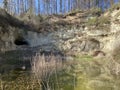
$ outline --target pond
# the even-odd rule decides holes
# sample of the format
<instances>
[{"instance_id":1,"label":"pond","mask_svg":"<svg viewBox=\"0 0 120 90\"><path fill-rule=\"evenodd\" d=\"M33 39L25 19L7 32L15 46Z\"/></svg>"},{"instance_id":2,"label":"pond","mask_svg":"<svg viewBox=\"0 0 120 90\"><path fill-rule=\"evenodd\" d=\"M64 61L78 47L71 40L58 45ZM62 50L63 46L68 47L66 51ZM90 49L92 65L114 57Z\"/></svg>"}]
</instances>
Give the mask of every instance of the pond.
<instances>
[{"instance_id":1,"label":"pond","mask_svg":"<svg viewBox=\"0 0 120 90\"><path fill-rule=\"evenodd\" d=\"M39 54L33 57L34 61L35 62L30 63L29 60L23 61L19 58L17 58L21 56L21 52L19 51L18 50L16 54L15 50L14 52L7 52L6 55L2 54L1 53L2 56L0 57L4 58L4 61L1 62L1 66L0 67L1 71L2 71L3 68L6 71L2 72L1 73L0 78L0 85L1 83L0 89L3 90L119 90L120 88L119 83L120 85L120 77L116 75L115 74L114 72L110 71L107 65L111 62L110 61L105 59L99 60L94 59L92 56L84 55L73 56L73 60L69 60L59 61L60 59L60 57L52 56L44 56L46 55L39 56ZM27 68L23 68L22 65L26 65Z\"/></svg>"}]
</instances>

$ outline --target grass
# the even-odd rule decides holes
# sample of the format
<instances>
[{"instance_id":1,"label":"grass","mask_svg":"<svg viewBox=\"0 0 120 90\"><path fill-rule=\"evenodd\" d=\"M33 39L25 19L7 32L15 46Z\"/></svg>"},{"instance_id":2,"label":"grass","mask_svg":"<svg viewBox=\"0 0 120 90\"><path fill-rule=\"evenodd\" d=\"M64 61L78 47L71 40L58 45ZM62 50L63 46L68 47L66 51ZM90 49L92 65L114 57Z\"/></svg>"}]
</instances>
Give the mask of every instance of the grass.
<instances>
[{"instance_id":1,"label":"grass","mask_svg":"<svg viewBox=\"0 0 120 90\"><path fill-rule=\"evenodd\" d=\"M109 17L105 17L101 16L102 17L95 17L88 19L87 25L89 26L93 25L92 26L100 27L105 25L106 23L107 25L110 24L110 18Z\"/></svg>"},{"instance_id":2,"label":"grass","mask_svg":"<svg viewBox=\"0 0 120 90\"><path fill-rule=\"evenodd\" d=\"M95 16L99 16L104 12L99 8L91 8L89 12L91 14L94 16L95 14Z\"/></svg>"},{"instance_id":3,"label":"grass","mask_svg":"<svg viewBox=\"0 0 120 90\"><path fill-rule=\"evenodd\" d=\"M81 60L85 61L89 61L93 60L93 56L87 55L77 55L73 58L76 60L80 60L81 62Z\"/></svg>"},{"instance_id":4,"label":"grass","mask_svg":"<svg viewBox=\"0 0 120 90\"><path fill-rule=\"evenodd\" d=\"M82 13L83 11L79 9L74 9L76 10L73 10L67 13L66 16L74 16L78 13Z\"/></svg>"},{"instance_id":5,"label":"grass","mask_svg":"<svg viewBox=\"0 0 120 90\"><path fill-rule=\"evenodd\" d=\"M35 56L33 60L34 60L33 63L33 69L32 69L36 78L37 78L39 83L43 82L42 83L42 88L46 89L44 90L50 90L48 89L53 90L91 90L91 89L86 87L87 81L88 83L88 78L86 76L83 72L83 67L79 64L81 63L77 61L79 60L84 61L89 61L93 59L92 56L85 55L81 56L77 55L74 59L75 59L75 61L70 63L68 62L61 63L61 60L56 58L57 57L51 56L49 56L48 59L49 61L47 62L45 58L45 56L41 56L37 55L39 56Z\"/></svg>"},{"instance_id":6,"label":"grass","mask_svg":"<svg viewBox=\"0 0 120 90\"><path fill-rule=\"evenodd\" d=\"M110 60L94 60L92 56L86 55L77 55L75 56L73 61L67 61L69 60L62 62L62 60L60 56L57 56L51 55L47 56L38 54L35 56L33 56L31 63L31 71L17 71L13 70L8 73L0 75L0 90L97 90L95 89L100 90L100 89L105 90L113 89L115 87L112 87L115 85L119 86L118 83L118 81L114 84L114 80L115 81L118 79L113 78L112 73L117 74L117 67L115 62L110 62ZM113 72L111 73L110 74L110 69ZM95 82L97 83L99 84L95 84ZM113 85L113 86L111 86L109 85ZM107 80L106 78L107 76Z\"/></svg>"},{"instance_id":7,"label":"grass","mask_svg":"<svg viewBox=\"0 0 120 90\"><path fill-rule=\"evenodd\" d=\"M57 77L57 72L61 70L62 68L62 59L58 57L60 56L49 55L51 56L46 56L42 55L42 56L38 54L38 56L37 54L34 58L33 56L33 60L31 64L32 66L32 70L33 74L41 85L43 86L41 87L45 90L48 90L53 88L51 84L50 85L51 80L52 82L51 77L55 77L54 78L56 82L58 78ZM56 88L60 88L59 87L57 84L58 87ZM53 82L52 84L54 85Z\"/></svg>"},{"instance_id":8,"label":"grass","mask_svg":"<svg viewBox=\"0 0 120 90\"><path fill-rule=\"evenodd\" d=\"M40 85L36 82L34 78L27 75L21 74L19 77L18 75L16 79L10 78L13 77L13 74L8 74L10 75L2 75L0 76L1 80L0 78L0 83L1 87L0 85L0 90L40 90Z\"/></svg>"}]
</instances>

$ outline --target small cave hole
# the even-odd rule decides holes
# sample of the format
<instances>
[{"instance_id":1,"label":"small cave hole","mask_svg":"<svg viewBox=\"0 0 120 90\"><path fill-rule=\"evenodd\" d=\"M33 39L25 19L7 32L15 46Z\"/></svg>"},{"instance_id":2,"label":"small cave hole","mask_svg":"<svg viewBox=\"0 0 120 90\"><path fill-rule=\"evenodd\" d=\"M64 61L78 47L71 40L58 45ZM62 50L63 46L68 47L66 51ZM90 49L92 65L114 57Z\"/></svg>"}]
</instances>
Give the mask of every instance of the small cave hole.
<instances>
[{"instance_id":1,"label":"small cave hole","mask_svg":"<svg viewBox=\"0 0 120 90\"><path fill-rule=\"evenodd\" d=\"M29 45L28 41L26 41L23 37L19 37L17 38L16 38L14 42L16 46L17 45L19 46L22 45Z\"/></svg>"},{"instance_id":2,"label":"small cave hole","mask_svg":"<svg viewBox=\"0 0 120 90\"><path fill-rule=\"evenodd\" d=\"M115 8L118 10L120 9L120 7Z\"/></svg>"}]
</instances>

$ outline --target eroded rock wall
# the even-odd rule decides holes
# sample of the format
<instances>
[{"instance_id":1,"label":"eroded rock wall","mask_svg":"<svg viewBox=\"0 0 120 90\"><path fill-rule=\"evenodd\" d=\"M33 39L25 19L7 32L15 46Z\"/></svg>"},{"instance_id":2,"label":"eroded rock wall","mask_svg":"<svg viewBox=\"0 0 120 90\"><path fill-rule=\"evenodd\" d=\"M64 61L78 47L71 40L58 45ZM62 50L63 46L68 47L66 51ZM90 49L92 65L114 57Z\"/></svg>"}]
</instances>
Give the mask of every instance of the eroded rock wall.
<instances>
[{"instance_id":1,"label":"eroded rock wall","mask_svg":"<svg viewBox=\"0 0 120 90\"><path fill-rule=\"evenodd\" d=\"M60 28L57 30L52 31L48 32L47 31L41 32L38 33L38 32L26 30L27 31L18 29L17 28L7 29L8 31L4 33L3 34L2 32L0 37L1 43L0 50L2 51L6 50L21 49L25 47L26 48L32 48L37 47L41 50L46 51L61 51L67 53L79 53L83 52L86 53L90 53L96 51L103 51L107 53L114 51L114 49L120 45L119 41L120 33L119 35L120 28L119 24L120 18L120 14L119 16L120 10L116 10L112 12L111 13L111 19L110 30L108 31L95 28L93 29L88 28L90 27L84 26L86 27L81 26L74 28L76 27L66 28ZM16 39L20 37L24 38L22 42L26 41L29 44L25 45L16 45L15 42ZM20 42L21 44L21 41Z\"/></svg>"}]
</instances>

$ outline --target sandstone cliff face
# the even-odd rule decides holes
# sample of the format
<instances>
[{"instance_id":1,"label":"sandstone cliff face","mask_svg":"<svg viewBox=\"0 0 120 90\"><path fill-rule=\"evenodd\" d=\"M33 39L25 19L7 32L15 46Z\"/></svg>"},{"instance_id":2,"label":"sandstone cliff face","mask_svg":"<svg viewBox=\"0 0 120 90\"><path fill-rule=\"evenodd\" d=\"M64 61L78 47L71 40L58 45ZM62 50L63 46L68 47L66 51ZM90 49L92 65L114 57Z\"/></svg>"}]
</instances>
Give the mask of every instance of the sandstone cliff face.
<instances>
[{"instance_id":1,"label":"sandstone cliff face","mask_svg":"<svg viewBox=\"0 0 120 90\"><path fill-rule=\"evenodd\" d=\"M17 44L16 46L15 41L20 37L24 37L25 36L25 32L23 30L14 28L9 26L6 28L1 28L1 30L4 30L0 32L0 51L6 51L13 50L17 49Z\"/></svg>"},{"instance_id":2,"label":"sandstone cliff face","mask_svg":"<svg viewBox=\"0 0 120 90\"><path fill-rule=\"evenodd\" d=\"M25 38L24 37L26 33L26 30L34 30L33 28L29 28L31 27L26 24L24 24L24 22L19 20L16 18L10 15L5 11L2 9L0 9L0 51L3 51L14 50L18 47L17 46L15 43L16 40L20 38L19 37Z\"/></svg>"},{"instance_id":3,"label":"sandstone cliff face","mask_svg":"<svg viewBox=\"0 0 120 90\"><path fill-rule=\"evenodd\" d=\"M26 37L27 41L28 41L30 46L32 47L37 46L39 46L42 50L47 51L57 50L65 52L75 52L73 53L77 52L75 53L79 52L77 53L83 52L87 52L95 50L99 50L101 47L100 43L97 39L91 38L93 37L89 38L86 34L85 36L84 31L81 27L81 29L73 29L75 28L68 30L60 30L49 33L42 34L40 33L32 32L28 32L28 35Z\"/></svg>"},{"instance_id":4,"label":"sandstone cliff face","mask_svg":"<svg viewBox=\"0 0 120 90\"><path fill-rule=\"evenodd\" d=\"M66 27L64 28L60 28L57 30L52 31L48 32L44 32L40 33L33 31L28 30L24 30L20 28L14 28L12 26L10 30L10 28L8 29L7 27L7 32L1 32L0 37L1 44L0 49L2 51L12 50L20 48L19 49L30 47L32 48L35 47L40 47L38 48L44 51L60 51L68 53L79 53L83 52L86 53L90 53L96 51L103 51L107 53L108 52L112 52L117 47L119 47L119 34L120 28L119 24L120 18L119 12L120 14L120 10L116 10L112 12L110 16L111 18L111 22L109 26L110 28L110 30L104 30L93 28L94 29L89 28L87 25L83 27L83 25L79 26L79 28L74 26L70 28ZM20 41L18 40L18 43L21 43L21 45L16 45L15 40L16 40L20 38L18 37L22 37L22 40ZM95 18L93 17L88 17L88 16L85 18L86 22L85 20L86 23L89 18ZM29 44L25 45L22 43L21 42L25 41ZM2 28L1 31L3 28L2 26ZM94 25L92 26L94 27Z\"/></svg>"},{"instance_id":5,"label":"sandstone cliff face","mask_svg":"<svg viewBox=\"0 0 120 90\"><path fill-rule=\"evenodd\" d=\"M119 17L120 10L116 10L111 13L111 21L110 28L107 32L107 30L96 29L92 29L92 30L88 27L86 26L84 29L83 27L67 29L60 29L56 31L51 32L47 32L43 34L34 32L28 32L28 36L27 34L26 38L30 44L31 47L36 46L40 46L42 50L48 51L53 50L58 50L66 52L77 53L85 52L86 53L90 53L96 51L103 51L107 53L113 52L115 48L119 47L119 32L120 28L119 23L120 18ZM116 22L117 20L117 24Z\"/></svg>"}]
</instances>

